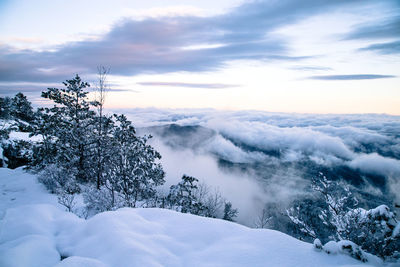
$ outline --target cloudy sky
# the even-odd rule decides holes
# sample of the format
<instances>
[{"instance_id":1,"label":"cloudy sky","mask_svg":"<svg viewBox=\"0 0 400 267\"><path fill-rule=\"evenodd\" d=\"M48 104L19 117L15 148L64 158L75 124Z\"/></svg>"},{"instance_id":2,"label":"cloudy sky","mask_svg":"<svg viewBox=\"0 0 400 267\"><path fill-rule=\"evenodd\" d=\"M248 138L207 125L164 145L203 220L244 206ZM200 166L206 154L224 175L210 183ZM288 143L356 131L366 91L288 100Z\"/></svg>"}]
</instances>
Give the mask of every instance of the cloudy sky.
<instances>
[{"instance_id":1,"label":"cloudy sky","mask_svg":"<svg viewBox=\"0 0 400 267\"><path fill-rule=\"evenodd\" d=\"M190 108L245 109L287 112L318 113L384 113L400 115L400 2L396 0L391 1L307 0L271 0L259 1L237 0L158 0L136 1L119 0L109 1L0 0L0 94L4 95L22 91L34 98L39 98L40 92L50 86L58 86L63 81L78 73L85 79L94 83L98 65L110 67L109 83L111 90L107 97L107 105L111 108L155 107L160 108Z\"/></svg>"}]
</instances>

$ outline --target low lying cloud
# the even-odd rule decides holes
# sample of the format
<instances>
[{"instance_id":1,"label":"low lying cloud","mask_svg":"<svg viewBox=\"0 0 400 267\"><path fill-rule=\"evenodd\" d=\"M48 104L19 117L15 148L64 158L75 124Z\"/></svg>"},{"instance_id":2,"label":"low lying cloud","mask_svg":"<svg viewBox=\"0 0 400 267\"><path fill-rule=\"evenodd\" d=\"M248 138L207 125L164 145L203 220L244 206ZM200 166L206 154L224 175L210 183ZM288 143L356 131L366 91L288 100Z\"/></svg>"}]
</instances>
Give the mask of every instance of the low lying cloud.
<instances>
[{"instance_id":1,"label":"low lying cloud","mask_svg":"<svg viewBox=\"0 0 400 267\"><path fill-rule=\"evenodd\" d=\"M150 109L123 110L143 132L152 132L155 136L153 142L163 156L163 166L167 169L168 182L177 183L183 173L194 176L213 186L219 187L222 193L239 208L240 212L244 212L239 220L251 226L252 220L246 220L246 216L253 218L261 211L265 203L276 202L283 206L310 193L310 179L323 170L330 179L344 179L351 183L355 178L357 186L354 190L373 195L379 199L372 206L386 197L386 204L391 205L393 200L400 201L397 191L400 187L400 117L385 115L329 115L273 113L258 111L238 111Z\"/></svg>"},{"instance_id":2,"label":"low lying cloud","mask_svg":"<svg viewBox=\"0 0 400 267\"><path fill-rule=\"evenodd\" d=\"M386 158L376 153L369 154L364 154L359 156L347 164L352 168L357 169L365 173L382 176L387 177L400 177L400 160L390 158Z\"/></svg>"},{"instance_id":3,"label":"low lying cloud","mask_svg":"<svg viewBox=\"0 0 400 267\"><path fill-rule=\"evenodd\" d=\"M170 186L179 183L183 174L189 175L195 177L209 186L220 191L227 200L232 202L233 206L240 210L238 221L251 226L252 219L258 214L260 203L265 203L267 198L260 184L255 180L248 176L242 174L226 173L219 168L214 158L206 154L197 154L189 149L177 150L167 146L160 140L153 139L151 143L162 155L162 162L166 175L166 183L163 187L164 191L168 192Z\"/></svg>"}]
</instances>

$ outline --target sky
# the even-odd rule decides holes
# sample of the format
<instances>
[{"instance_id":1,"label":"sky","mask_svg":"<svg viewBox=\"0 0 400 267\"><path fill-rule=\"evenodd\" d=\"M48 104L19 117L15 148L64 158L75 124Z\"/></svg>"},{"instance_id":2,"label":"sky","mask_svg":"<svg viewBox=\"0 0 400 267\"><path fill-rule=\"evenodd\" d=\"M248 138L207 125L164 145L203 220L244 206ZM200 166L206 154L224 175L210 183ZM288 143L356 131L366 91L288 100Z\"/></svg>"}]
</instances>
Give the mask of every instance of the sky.
<instances>
[{"instance_id":1,"label":"sky","mask_svg":"<svg viewBox=\"0 0 400 267\"><path fill-rule=\"evenodd\" d=\"M323 0L318 1L274 0L255 1L243 0L168 0L127 1L123 0L106 1L46 0L31 1L25 0L0 0L0 95L12 95L21 90L39 104L40 92L49 87L62 86L61 82L77 74L95 86L98 66L109 67L108 81L110 90L105 105L110 108L211 108L223 110L260 110L278 112L313 113L383 113L400 115L400 1L340 0L335 1Z\"/></svg>"}]
</instances>

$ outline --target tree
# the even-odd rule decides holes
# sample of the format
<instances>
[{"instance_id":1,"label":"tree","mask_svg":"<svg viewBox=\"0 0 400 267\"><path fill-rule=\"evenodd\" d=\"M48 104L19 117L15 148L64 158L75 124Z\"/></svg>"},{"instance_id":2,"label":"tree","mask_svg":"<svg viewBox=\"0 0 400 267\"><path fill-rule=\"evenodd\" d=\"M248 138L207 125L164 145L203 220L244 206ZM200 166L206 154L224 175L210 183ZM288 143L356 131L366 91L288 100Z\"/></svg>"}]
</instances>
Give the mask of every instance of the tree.
<instances>
[{"instance_id":1,"label":"tree","mask_svg":"<svg viewBox=\"0 0 400 267\"><path fill-rule=\"evenodd\" d=\"M0 97L0 118L5 119L9 119L11 115L11 110L12 102L10 98L8 97Z\"/></svg>"},{"instance_id":2,"label":"tree","mask_svg":"<svg viewBox=\"0 0 400 267\"><path fill-rule=\"evenodd\" d=\"M312 185L312 189L318 193L319 200L314 200L299 202L291 208L287 210L287 214L293 223L303 233L305 238L318 238L325 242L330 240L337 241L343 241L348 240L357 244L364 250L374 254L383 258L399 257L400 245L400 236L397 235L395 230L398 223L394 214L387 205L382 205L370 210L366 210L361 208L357 208L358 202L352 195L348 186L340 182L334 182L327 179L324 175L320 174L318 178L313 180ZM314 203L323 203L321 205Z\"/></svg>"},{"instance_id":3,"label":"tree","mask_svg":"<svg viewBox=\"0 0 400 267\"><path fill-rule=\"evenodd\" d=\"M231 202L226 202L224 208L224 214L223 219L229 221L234 221L234 218L237 217L238 212L236 208L235 210L232 206Z\"/></svg>"},{"instance_id":4,"label":"tree","mask_svg":"<svg viewBox=\"0 0 400 267\"><path fill-rule=\"evenodd\" d=\"M194 190L194 194L197 200L205 206L206 213L203 215L207 217L217 218L221 218L223 217L224 205L226 202L225 198L222 195L218 188L213 188L209 186L203 182L196 184L197 187Z\"/></svg>"},{"instance_id":5,"label":"tree","mask_svg":"<svg viewBox=\"0 0 400 267\"><path fill-rule=\"evenodd\" d=\"M98 190L104 181L103 170L106 156L104 154L107 141L107 136L111 128L110 126L111 120L110 118L104 116L104 107L107 91L108 90L107 77L110 69L107 69L103 66L98 66L98 84L96 88L96 100L98 104L97 109L96 126L97 124L95 139L96 137L96 145L94 159L96 163L94 170L96 175L96 186Z\"/></svg>"},{"instance_id":6,"label":"tree","mask_svg":"<svg viewBox=\"0 0 400 267\"><path fill-rule=\"evenodd\" d=\"M13 97L11 101L12 111L12 115L16 118L22 120L26 122L31 122L33 119L33 111L31 103L28 100L25 95L20 92Z\"/></svg>"},{"instance_id":7,"label":"tree","mask_svg":"<svg viewBox=\"0 0 400 267\"><path fill-rule=\"evenodd\" d=\"M346 238L349 234L349 230L345 219L349 211L350 211L356 207L358 203L358 201L352 194L349 188L346 184L339 182L333 182L327 179L327 177L320 173L320 177L316 179L313 179L311 187L314 191L319 192L324 201L326 205L326 208L320 212L319 218L322 220L323 224L331 228L334 235L329 238L339 240L347 239Z\"/></svg>"},{"instance_id":8,"label":"tree","mask_svg":"<svg viewBox=\"0 0 400 267\"><path fill-rule=\"evenodd\" d=\"M156 194L155 187L161 185L165 182L164 177L164 172L161 165L155 162L162 157L154 148L147 144L149 136L140 137L136 136L135 130L130 121L123 115L115 115L116 123L113 129L112 144L112 157L110 157L106 171L106 176L109 182L110 190L114 190L119 192L125 197L125 205L129 207L136 207L137 201L147 199L152 197Z\"/></svg>"},{"instance_id":9,"label":"tree","mask_svg":"<svg viewBox=\"0 0 400 267\"><path fill-rule=\"evenodd\" d=\"M65 87L61 89L55 88L48 88L47 91L42 93L42 97L51 100L57 104L52 108L40 109L48 116L43 116L45 125L53 124L54 128L50 130L55 142L57 150L57 156L56 163L61 164L68 163L69 168L74 168L77 170L76 179L79 181L86 182L90 180L91 176L87 171L86 165L92 163L88 160L90 157L90 146L93 142L91 136L93 125L94 112L89 108L92 106L98 106L97 102L88 100L88 92L84 90L91 85L83 81L77 74L76 77L63 83Z\"/></svg>"},{"instance_id":10,"label":"tree","mask_svg":"<svg viewBox=\"0 0 400 267\"><path fill-rule=\"evenodd\" d=\"M313 179L312 181L311 188L318 194L314 200L297 201L294 206L286 211L289 218L305 236L305 238L310 237L314 239L318 237L324 241L331 240L341 240L346 239L350 230L348 228L345 219L349 211L356 207L358 202L356 198L353 197L347 185L341 182L335 182L328 180L321 172L319 177Z\"/></svg>"},{"instance_id":11,"label":"tree","mask_svg":"<svg viewBox=\"0 0 400 267\"><path fill-rule=\"evenodd\" d=\"M168 196L169 203L177 210L183 213L189 213L197 215L203 215L207 214L207 209L204 204L200 202L198 198L196 197L195 192L198 188L197 184L198 180L197 178L191 176L183 175L181 181L176 185L171 186L169 195Z\"/></svg>"},{"instance_id":12,"label":"tree","mask_svg":"<svg viewBox=\"0 0 400 267\"><path fill-rule=\"evenodd\" d=\"M255 228L267 228L269 224L269 222L273 219L271 218L273 217L269 216L268 209L264 207L261 212L256 218L254 224Z\"/></svg>"}]
</instances>

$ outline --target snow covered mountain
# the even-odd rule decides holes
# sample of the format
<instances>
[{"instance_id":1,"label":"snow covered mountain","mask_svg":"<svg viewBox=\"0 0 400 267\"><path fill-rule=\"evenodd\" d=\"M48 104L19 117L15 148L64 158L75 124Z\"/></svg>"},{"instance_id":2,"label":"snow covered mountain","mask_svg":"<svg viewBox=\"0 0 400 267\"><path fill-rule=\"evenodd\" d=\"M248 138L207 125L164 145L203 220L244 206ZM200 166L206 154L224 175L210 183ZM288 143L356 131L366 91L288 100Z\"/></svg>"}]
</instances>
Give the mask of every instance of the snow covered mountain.
<instances>
[{"instance_id":1,"label":"snow covered mountain","mask_svg":"<svg viewBox=\"0 0 400 267\"><path fill-rule=\"evenodd\" d=\"M155 266L305 266L379 266L383 263L374 256L367 254L368 263L363 263L347 255L339 246L330 250L330 254L315 249L312 244L306 243L277 231L262 229L251 229L241 225L217 219L207 218L160 209L123 208L116 211L101 213L87 220L78 217L72 213L67 212L58 204L55 196L47 193L42 185L38 183L35 176L26 173L21 169L13 170L0 168L0 267L43 267L52 266L63 267L67 266L104 267Z\"/></svg>"}]
</instances>

